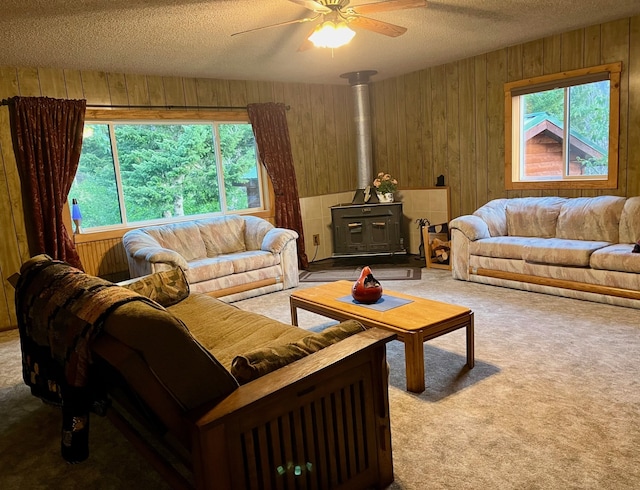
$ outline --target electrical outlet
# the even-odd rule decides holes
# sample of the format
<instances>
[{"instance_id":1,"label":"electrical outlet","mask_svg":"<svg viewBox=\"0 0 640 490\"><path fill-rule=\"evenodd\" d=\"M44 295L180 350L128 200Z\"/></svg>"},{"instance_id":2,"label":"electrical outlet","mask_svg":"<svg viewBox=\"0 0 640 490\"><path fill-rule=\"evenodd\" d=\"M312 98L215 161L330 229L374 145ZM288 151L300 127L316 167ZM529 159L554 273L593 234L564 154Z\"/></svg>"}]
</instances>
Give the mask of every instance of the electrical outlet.
<instances>
[{"instance_id":1,"label":"electrical outlet","mask_svg":"<svg viewBox=\"0 0 640 490\"><path fill-rule=\"evenodd\" d=\"M315 234L314 236L313 234L313 245L315 246L319 246L320 244L320 238L319 234Z\"/></svg>"}]
</instances>

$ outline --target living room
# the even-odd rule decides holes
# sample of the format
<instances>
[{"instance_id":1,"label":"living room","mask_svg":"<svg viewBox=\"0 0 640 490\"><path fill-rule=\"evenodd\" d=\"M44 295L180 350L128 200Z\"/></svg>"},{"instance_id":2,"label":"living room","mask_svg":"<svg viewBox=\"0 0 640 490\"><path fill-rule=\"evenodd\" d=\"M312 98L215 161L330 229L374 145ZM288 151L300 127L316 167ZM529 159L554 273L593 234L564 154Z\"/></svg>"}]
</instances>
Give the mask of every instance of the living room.
<instances>
[{"instance_id":1,"label":"living room","mask_svg":"<svg viewBox=\"0 0 640 490\"><path fill-rule=\"evenodd\" d=\"M412 431L411 425L393 427L394 460L397 465L395 488L632 488L640 476L630 462L638 452L637 396L633 392L633 361L638 355L638 337L634 310L453 281L448 271L428 271L419 291L437 299L465 304L486 320L478 324L477 364L471 378L458 367L465 343L455 333L428 345L427 385L437 383L421 397L412 397L403 390L402 353L391 357L391 415L416 413L433 432ZM432 188L441 174L450 192L449 218L469 214L493 198L555 195L570 198L606 194L629 197L640 195L640 15L585 26L377 81L370 82L372 148L375 170L386 171L398 178L400 191ZM0 66L0 100L18 95L86 99L88 104L114 106L242 106L252 102L281 102L289 106L287 117L300 198L313 210L356 190L356 150L351 87L335 73L335 84L205 78L42 66ZM620 88L618 187L604 191L581 190L539 191L506 190L504 184L504 84L514 80L620 61L623 65ZM30 256L19 181L15 167L7 107L0 107L0 152L3 168L0 220L4 236L0 257L3 286L0 304L0 330L16 328L13 289L6 280ZM110 235L80 243L81 256L96 263L96 272L107 275L122 272L122 261L113 260L122 237ZM481 445L483 421L508 416L511 411L525 415L494 431ZM521 364L544 364L545 350L556 346L547 370L533 370L531 380L518 380L526 371ZM278 295L269 313L288 321L288 305ZM570 386L579 401L562 415L567 403L559 379ZM323 228L318 260L330 256L330 232ZM248 300L241 306L266 311L267 297ZM584 424L572 441L556 427ZM593 392L610 390L611 406L593 398ZM525 328L542 319L547 323L539 335ZM393 283L393 289L411 291L412 281ZM313 228L306 237L306 251L313 253ZM581 387L582 377L598 380L592 388ZM21 388L9 382L2 387L13 393ZM141 461L133 472L150 473ZM441 431L427 447L421 440ZM301 323L318 323L318 318L302 317ZM530 392L548 393L548 397L529 397ZM502 386L496 373L509 374ZM549 430L535 436L530 427ZM530 445L521 443L517 436L530 438ZM494 402L502 408L499 412L489 410ZM589 425L594 423L594 435L588 439ZM510 323L521 325L517 332L510 330ZM145 475L141 484L157 481ZM27 410L39 411L38 406L26 404ZM110 470L106 462L96 473ZM127 443L116 442L116 453ZM572 358L569 349L583 354ZM601 324L603 339L595 334ZM427 422L431 410L438 416ZM606 417L611 425L599 425ZM602 457L595 453L604 446Z\"/></svg>"}]
</instances>

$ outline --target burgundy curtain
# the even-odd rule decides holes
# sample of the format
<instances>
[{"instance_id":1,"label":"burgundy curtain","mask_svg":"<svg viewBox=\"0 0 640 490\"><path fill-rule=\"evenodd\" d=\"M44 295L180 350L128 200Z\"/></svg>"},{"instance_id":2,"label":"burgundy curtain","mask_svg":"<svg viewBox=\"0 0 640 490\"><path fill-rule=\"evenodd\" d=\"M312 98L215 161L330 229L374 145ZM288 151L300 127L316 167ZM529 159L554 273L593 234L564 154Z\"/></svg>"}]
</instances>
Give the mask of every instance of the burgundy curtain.
<instances>
[{"instance_id":1,"label":"burgundy curtain","mask_svg":"<svg viewBox=\"0 0 640 490\"><path fill-rule=\"evenodd\" d=\"M308 261L305 251L303 230L296 177L294 168L284 103L262 103L260 104L249 104L247 107L250 121L252 125L260 158L265 167L274 187L275 197L275 216L276 226L295 230L300 235L297 244L299 267L305 270L308 266Z\"/></svg>"},{"instance_id":2,"label":"burgundy curtain","mask_svg":"<svg viewBox=\"0 0 640 490\"><path fill-rule=\"evenodd\" d=\"M81 261L62 219L64 206L78 166L81 150L86 104L85 100L64 100L41 97L15 97L9 100L9 106L15 155L21 178L30 249L32 255L44 253L82 269Z\"/></svg>"}]
</instances>

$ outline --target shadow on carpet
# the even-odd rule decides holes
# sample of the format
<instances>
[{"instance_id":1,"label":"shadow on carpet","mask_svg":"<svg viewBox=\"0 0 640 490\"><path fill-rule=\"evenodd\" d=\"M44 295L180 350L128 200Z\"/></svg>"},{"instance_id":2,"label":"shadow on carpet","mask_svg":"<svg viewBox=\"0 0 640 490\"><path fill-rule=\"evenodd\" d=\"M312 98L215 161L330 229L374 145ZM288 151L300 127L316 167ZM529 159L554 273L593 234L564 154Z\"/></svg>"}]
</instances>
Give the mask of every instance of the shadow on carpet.
<instances>
[{"instance_id":1,"label":"shadow on carpet","mask_svg":"<svg viewBox=\"0 0 640 490\"><path fill-rule=\"evenodd\" d=\"M330 282L340 280L349 280L353 281L357 280L361 273L362 267L350 267L348 268L333 268L317 271L301 271L299 278L301 282ZM421 267L397 266L395 267L371 267L374 276L378 281L391 280L417 280L421 279Z\"/></svg>"}]
</instances>

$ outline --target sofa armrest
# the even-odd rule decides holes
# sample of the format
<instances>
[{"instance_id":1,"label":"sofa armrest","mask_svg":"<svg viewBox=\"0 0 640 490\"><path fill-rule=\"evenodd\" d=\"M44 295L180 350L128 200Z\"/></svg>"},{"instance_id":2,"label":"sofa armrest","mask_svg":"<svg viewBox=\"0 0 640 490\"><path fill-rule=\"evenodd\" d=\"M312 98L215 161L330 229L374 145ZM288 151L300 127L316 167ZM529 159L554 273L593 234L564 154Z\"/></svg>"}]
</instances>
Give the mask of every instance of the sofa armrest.
<instances>
[{"instance_id":1,"label":"sofa armrest","mask_svg":"<svg viewBox=\"0 0 640 490\"><path fill-rule=\"evenodd\" d=\"M269 478L286 480L296 478L287 469L287 461L281 461L281 455L272 452L271 446L290 448L299 443L302 436L324 441L327 432L322 428L335 422L351 428L345 431L343 448L349 447L370 459L370 468L357 475L364 487L386 488L393 480L393 474L388 399L388 370L384 345L395 338L395 334L378 329L371 329L352 336L240 387L210 410L192 411L190 417L194 425L192 453L197 487L229 489L244 486L246 475L253 479L259 478L251 469L272 458L275 464L264 468L266 482ZM319 455L306 454L301 447L295 462L306 472L305 461L312 462L314 472L328 472L327 464L323 465ZM363 446L362 431L371 435L371 445ZM286 425L280 432L272 427L279 422ZM266 441L266 431L271 431L272 443ZM242 445L251 442L251 447L243 452ZM320 406L327 406L327 420ZM251 487L259 487L258 482L251 481ZM335 402L339 405L334 411L331 407ZM295 427L288 425L293 419Z\"/></svg>"},{"instance_id":2,"label":"sofa armrest","mask_svg":"<svg viewBox=\"0 0 640 490\"><path fill-rule=\"evenodd\" d=\"M270 252L276 254L281 253L284 248L289 242L298 238L298 233L293 230L282 228L273 228L266 233L262 241L261 250Z\"/></svg>"},{"instance_id":3,"label":"sofa armrest","mask_svg":"<svg viewBox=\"0 0 640 490\"><path fill-rule=\"evenodd\" d=\"M488 238L491 236L489 230L488 225L485 221L478 217L473 215L464 215L466 216L461 216L451 221L450 226L451 229L459 229L469 240L473 241L484 238Z\"/></svg>"},{"instance_id":4,"label":"sofa armrest","mask_svg":"<svg viewBox=\"0 0 640 490\"><path fill-rule=\"evenodd\" d=\"M173 268L179 267L183 270L188 270L189 268L188 263L182 255L175 251L169 249L158 247L144 247L138 249L131 253L132 258L145 261L151 263L162 263L170 265Z\"/></svg>"}]
</instances>

